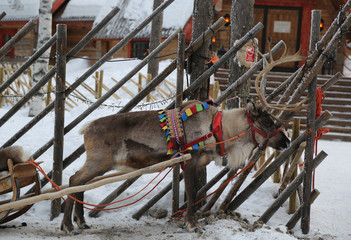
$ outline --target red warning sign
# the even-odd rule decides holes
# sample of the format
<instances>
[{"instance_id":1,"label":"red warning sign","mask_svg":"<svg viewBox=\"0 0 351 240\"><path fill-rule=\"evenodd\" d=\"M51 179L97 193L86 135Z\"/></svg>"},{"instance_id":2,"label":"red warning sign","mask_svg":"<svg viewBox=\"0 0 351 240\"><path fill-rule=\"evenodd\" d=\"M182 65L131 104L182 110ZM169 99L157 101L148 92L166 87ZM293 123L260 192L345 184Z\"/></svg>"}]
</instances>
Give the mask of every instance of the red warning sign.
<instances>
[{"instance_id":1,"label":"red warning sign","mask_svg":"<svg viewBox=\"0 0 351 240\"><path fill-rule=\"evenodd\" d=\"M246 62L254 62L255 56L255 47L253 46L248 46L246 50Z\"/></svg>"}]
</instances>

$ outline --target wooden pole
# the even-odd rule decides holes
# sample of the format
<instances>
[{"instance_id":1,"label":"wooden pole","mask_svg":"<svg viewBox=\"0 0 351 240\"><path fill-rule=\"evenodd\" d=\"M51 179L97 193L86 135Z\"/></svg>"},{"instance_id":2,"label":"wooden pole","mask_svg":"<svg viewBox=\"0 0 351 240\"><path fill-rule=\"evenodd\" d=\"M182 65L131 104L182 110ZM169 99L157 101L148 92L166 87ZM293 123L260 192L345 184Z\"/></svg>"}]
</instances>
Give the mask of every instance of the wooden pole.
<instances>
[{"instance_id":1,"label":"wooden pole","mask_svg":"<svg viewBox=\"0 0 351 240\"><path fill-rule=\"evenodd\" d=\"M294 179L297 175L298 171L297 170L297 165L299 164L299 160L306 145L305 143L301 143L301 144L297 152L297 153L292 155L292 160L290 164L290 168L287 174L286 179L290 179L288 178ZM292 140L294 140L299 136L300 132L300 125L301 119L299 118L294 118L293 125L293 129ZM293 192L289 199L289 208L288 213L291 214L295 212L296 210L296 192L297 191ZM288 175L291 174L291 177ZM287 180L290 181L292 180Z\"/></svg>"},{"instance_id":2,"label":"wooden pole","mask_svg":"<svg viewBox=\"0 0 351 240\"><path fill-rule=\"evenodd\" d=\"M147 74L147 76L146 81L148 85L150 83L152 79L152 75L151 74ZM151 94L149 93L146 98L146 102L150 102L151 96Z\"/></svg>"},{"instance_id":3,"label":"wooden pole","mask_svg":"<svg viewBox=\"0 0 351 240\"><path fill-rule=\"evenodd\" d=\"M6 14L5 12L4 12L3 11L0 15L0 20L7 15Z\"/></svg>"},{"instance_id":4,"label":"wooden pole","mask_svg":"<svg viewBox=\"0 0 351 240\"><path fill-rule=\"evenodd\" d=\"M289 230L293 228L301 217L301 213L302 207L301 205L299 208L294 214L286 225L286 226ZM311 200L310 204L312 204L319 195L321 193L316 189L314 189L311 194Z\"/></svg>"},{"instance_id":5,"label":"wooden pole","mask_svg":"<svg viewBox=\"0 0 351 240\"><path fill-rule=\"evenodd\" d=\"M53 174L52 181L58 185L62 185L63 156L64 134L64 123L65 101L65 93L66 71L66 60L67 38L67 26L63 24L57 24L57 30L58 34L56 48L57 63L56 64L56 83L55 106L55 113L54 140L53 163ZM61 199L57 198L52 201L51 206L51 215L50 219L52 220L60 214L61 210Z\"/></svg>"},{"instance_id":6,"label":"wooden pole","mask_svg":"<svg viewBox=\"0 0 351 240\"><path fill-rule=\"evenodd\" d=\"M314 146L314 138L316 130L315 126L316 102L316 97L317 77L314 77L308 87L308 97L309 109L307 117L306 133L307 131L306 140L305 157L304 172L305 172L303 184L303 200L302 207L301 228L302 232L306 235L309 231L310 221L310 204L312 181L312 165ZM321 10L312 10L311 31L310 38L310 51L313 51L314 48L319 39L320 31Z\"/></svg>"},{"instance_id":7,"label":"wooden pole","mask_svg":"<svg viewBox=\"0 0 351 240\"><path fill-rule=\"evenodd\" d=\"M1 87L4 81L5 75L4 69L2 66L0 69L0 85ZM0 92L0 108L2 108L4 103L4 100L2 92Z\"/></svg>"},{"instance_id":8,"label":"wooden pole","mask_svg":"<svg viewBox=\"0 0 351 240\"><path fill-rule=\"evenodd\" d=\"M281 175L281 171L280 167L274 172L273 177L273 183L280 183ZM275 154L275 158L276 158L280 155L280 151L276 150L274 154Z\"/></svg>"},{"instance_id":9,"label":"wooden pole","mask_svg":"<svg viewBox=\"0 0 351 240\"><path fill-rule=\"evenodd\" d=\"M274 172L277 168L281 166L290 155L297 150L301 143L306 140L306 131L304 131L296 140L292 142L288 148L280 154L278 158L273 161L262 173L258 176L244 189L237 196L230 204L228 208L231 210L235 210L263 184ZM326 110L316 121L316 128L320 128L330 119L332 115Z\"/></svg>"},{"instance_id":10,"label":"wooden pole","mask_svg":"<svg viewBox=\"0 0 351 240\"><path fill-rule=\"evenodd\" d=\"M274 158L275 154L275 153L274 151L260 167L257 171L253 176L253 178L255 178L263 172L264 170Z\"/></svg>"},{"instance_id":11,"label":"wooden pole","mask_svg":"<svg viewBox=\"0 0 351 240\"><path fill-rule=\"evenodd\" d=\"M301 184L305 175L305 172L301 172L298 177L295 178L291 183L279 196L274 202L262 215L258 220L258 221L262 221L265 223L269 222L268 221L287 199L291 194L294 191L296 191L297 187ZM327 156L327 154L323 151L321 151L313 161L311 166L313 169L317 167Z\"/></svg>"},{"instance_id":12,"label":"wooden pole","mask_svg":"<svg viewBox=\"0 0 351 240\"><path fill-rule=\"evenodd\" d=\"M47 92L46 96L47 94L46 101L46 106L50 104L51 100L51 95L52 85L52 81L51 78L48 82L47 87Z\"/></svg>"},{"instance_id":13,"label":"wooden pole","mask_svg":"<svg viewBox=\"0 0 351 240\"><path fill-rule=\"evenodd\" d=\"M28 205L36 203L36 202L46 200L58 198L66 195L78 192L82 192L94 189L102 186L108 184L136 177L145 174L156 172L166 167L172 166L177 163L184 162L192 158L190 154L184 154L186 155L172 159L147 167L131 172L126 174L105 179L89 184L67 188L61 191L39 195L34 197L29 198L5 204L0 205L0 212L15 208L17 208Z\"/></svg>"},{"instance_id":14,"label":"wooden pole","mask_svg":"<svg viewBox=\"0 0 351 240\"><path fill-rule=\"evenodd\" d=\"M177 63L177 75L176 96L175 108L180 108L182 104L183 100L183 87L184 75L185 47L185 34L183 33L179 33L178 36L178 42ZM180 175L179 177L180 170L180 166L179 164L174 167L173 172L172 193L173 193L172 198L172 212L174 213L178 211L179 209L179 189Z\"/></svg>"}]
</instances>

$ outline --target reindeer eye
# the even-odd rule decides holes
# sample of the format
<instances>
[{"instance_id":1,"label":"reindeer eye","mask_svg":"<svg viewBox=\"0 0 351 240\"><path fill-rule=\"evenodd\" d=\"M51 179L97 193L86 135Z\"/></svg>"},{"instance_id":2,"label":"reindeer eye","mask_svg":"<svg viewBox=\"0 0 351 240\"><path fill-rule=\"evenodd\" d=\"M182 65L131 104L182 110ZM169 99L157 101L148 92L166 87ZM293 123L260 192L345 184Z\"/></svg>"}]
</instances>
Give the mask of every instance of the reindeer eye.
<instances>
[{"instance_id":1,"label":"reindeer eye","mask_svg":"<svg viewBox=\"0 0 351 240\"><path fill-rule=\"evenodd\" d=\"M263 124L266 126L270 127L274 125L274 123L270 118L266 118L263 120Z\"/></svg>"}]
</instances>

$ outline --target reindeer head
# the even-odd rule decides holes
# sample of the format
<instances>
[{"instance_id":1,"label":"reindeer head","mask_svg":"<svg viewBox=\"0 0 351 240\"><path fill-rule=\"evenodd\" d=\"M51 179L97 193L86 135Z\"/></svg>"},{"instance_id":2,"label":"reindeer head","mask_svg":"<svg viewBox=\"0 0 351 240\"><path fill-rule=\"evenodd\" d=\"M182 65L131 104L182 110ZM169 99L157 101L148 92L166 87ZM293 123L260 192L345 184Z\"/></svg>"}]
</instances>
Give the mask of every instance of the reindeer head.
<instances>
[{"instance_id":1,"label":"reindeer head","mask_svg":"<svg viewBox=\"0 0 351 240\"><path fill-rule=\"evenodd\" d=\"M251 102L247 104L247 111L246 111L251 130L252 139L254 143L260 146L269 146L278 150L281 150L287 148L290 142L288 138L281 130L281 124L274 121L274 117L269 113L267 111L262 105L257 105Z\"/></svg>"}]
</instances>

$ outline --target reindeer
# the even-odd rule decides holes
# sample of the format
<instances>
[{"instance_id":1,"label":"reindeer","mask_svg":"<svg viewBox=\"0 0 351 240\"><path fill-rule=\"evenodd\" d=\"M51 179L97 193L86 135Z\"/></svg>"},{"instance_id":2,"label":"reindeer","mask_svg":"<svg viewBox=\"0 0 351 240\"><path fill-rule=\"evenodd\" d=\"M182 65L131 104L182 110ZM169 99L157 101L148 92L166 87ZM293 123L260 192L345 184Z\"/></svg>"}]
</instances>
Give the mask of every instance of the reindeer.
<instances>
[{"instance_id":1,"label":"reindeer","mask_svg":"<svg viewBox=\"0 0 351 240\"><path fill-rule=\"evenodd\" d=\"M4 148L0 149L0 172L3 171L8 171L8 164L7 166L8 159L11 159L12 160L14 165L18 163L21 163L27 161L29 158L29 154L25 152L21 146L11 146Z\"/></svg>"},{"instance_id":2,"label":"reindeer","mask_svg":"<svg viewBox=\"0 0 351 240\"><path fill-rule=\"evenodd\" d=\"M86 160L82 168L73 175L68 182L70 186L82 185L94 178L114 169L119 171L126 172L146 167L167 159L167 146L164 132L159 125L158 111L140 111L112 115L100 118L85 125L80 131L84 136L84 143L86 151ZM222 140L226 140L245 132L249 133L233 141L226 142L224 146L228 156L228 166L235 169L244 163L254 148L258 146L263 147L269 146L279 150L286 148L290 142L286 135L280 129L281 123L276 121L263 105L252 103L248 103L246 108L222 110L221 128ZM196 186L197 172L213 160L220 164L220 156L215 145L191 151L192 159L184 164L185 191L188 197L187 210L185 221L187 230L192 231L200 227L195 217L194 203L196 196ZM209 137L205 141L205 145L216 143L216 136L209 134L214 119L220 111L216 106L210 106L207 110L202 111L183 122L184 133L188 142L194 141L205 135ZM72 222L73 200L68 198L66 205L61 227L64 232L71 233L74 229ZM75 202L74 220L80 229L90 228L85 222L82 204ZM84 192L73 194L79 200L83 201ZM182 109L194 104L193 100L182 104ZM255 80L258 82L261 75Z\"/></svg>"}]
</instances>

